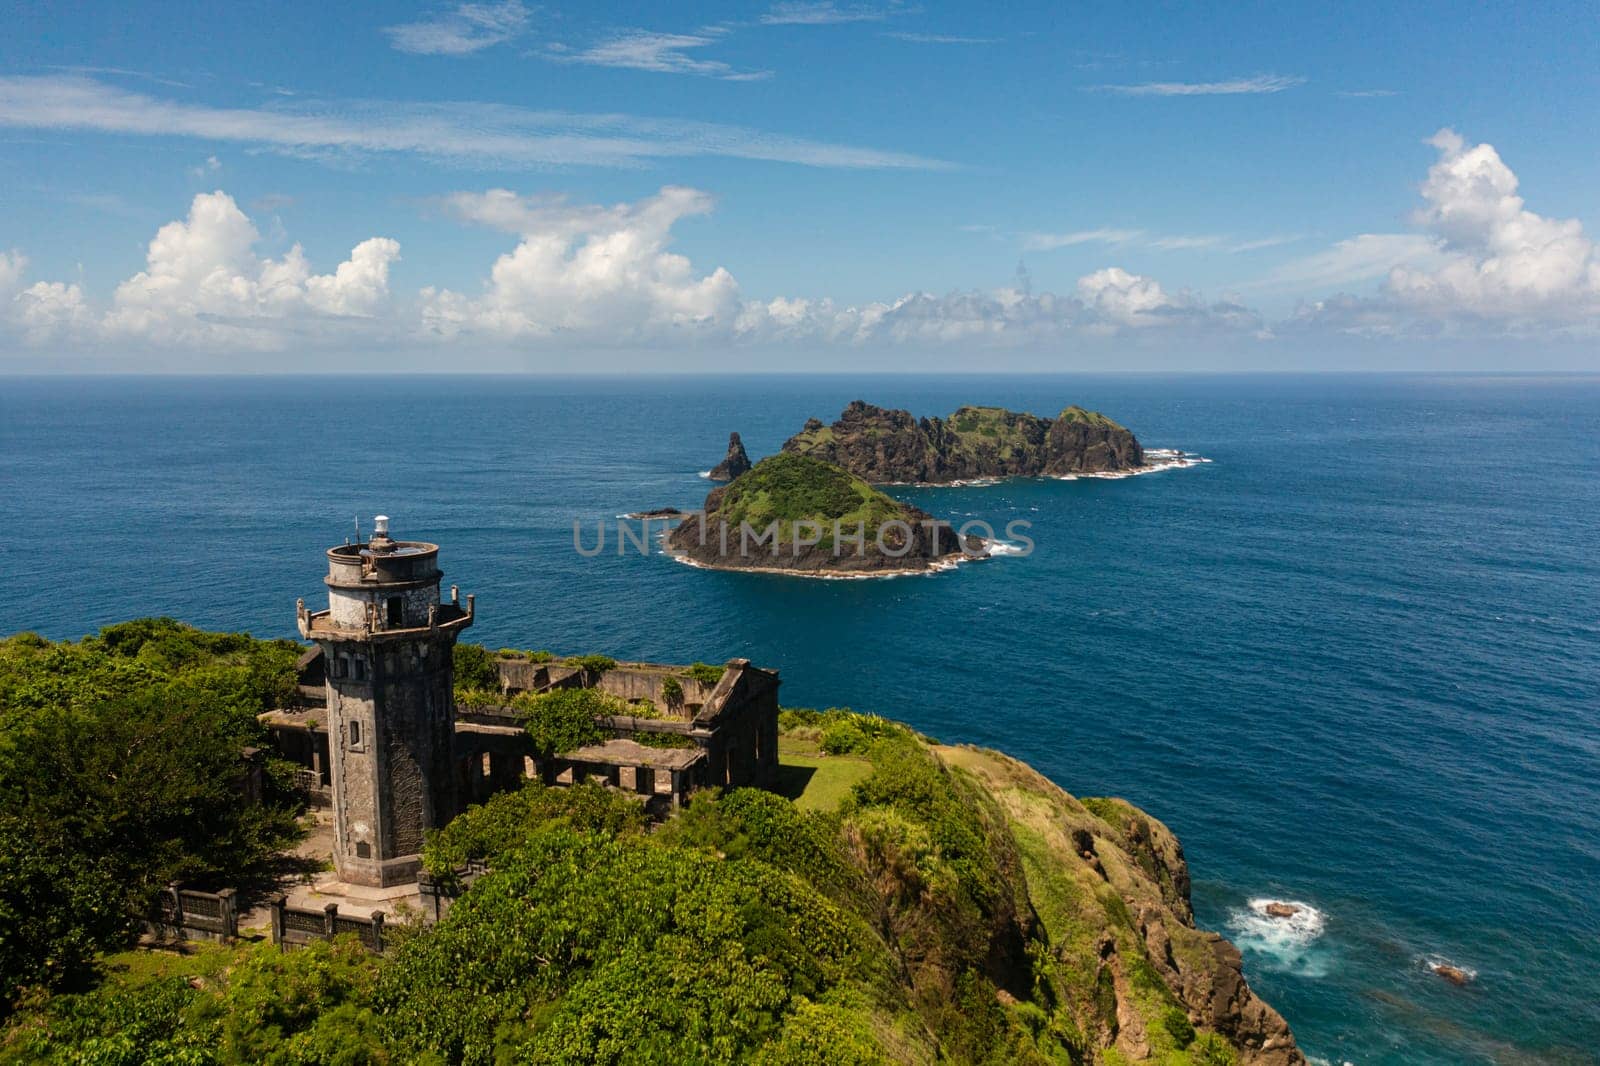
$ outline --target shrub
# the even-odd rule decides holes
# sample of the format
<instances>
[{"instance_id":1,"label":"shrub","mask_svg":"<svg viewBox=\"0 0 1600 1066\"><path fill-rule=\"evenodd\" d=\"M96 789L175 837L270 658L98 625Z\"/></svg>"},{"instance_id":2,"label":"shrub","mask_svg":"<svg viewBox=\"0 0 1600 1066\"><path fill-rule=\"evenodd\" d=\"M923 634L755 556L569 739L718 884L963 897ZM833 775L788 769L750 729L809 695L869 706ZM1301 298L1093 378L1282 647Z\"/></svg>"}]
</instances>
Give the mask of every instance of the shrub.
<instances>
[{"instance_id":1,"label":"shrub","mask_svg":"<svg viewBox=\"0 0 1600 1066\"><path fill-rule=\"evenodd\" d=\"M533 742L535 753L542 758L597 742L604 737L603 731L596 722L597 717L626 713L626 705L616 697L587 688L562 688L539 694L522 694L513 698L512 705L523 713L525 726Z\"/></svg>"},{"instance_id":2,"label":"shrub","mask_svg":"<svg viewBox=\"0 0 1600 1066\"><path fill-rule=\"evenodd\" d=\"M662 682L662 696L668 707L676 709L684 705L684 691L681 683L676 677L668 676Z\"/></svg>"},{"instance_id":3,"label":"shrub","mask_svg":"<svg viewBox=\"0 0 1600 1066\"><path fill-rule=\"evenodd\" d=\"M495 663L495 657L482 645L458 642L454 647L453 655L454 681L457 688L464 690L498 690L500 686L500 675Z\"/></svg>"},{"instance_id":4,"label":"shrub","mask_svg":"<svg viewBox=\"0 0 1600 1066\"><path fill-rule=\"evenodd\" d=\"M833 722L824 729L820 743L822 750L828 754L835 755L865 752L873 742L853 718Z\"/></svg>"},{"instance_id":5,"label":"shrub","mask_svg":"<svg viewBox=\"0 0 1600 1066\"><path fill-rule=\"evenodd\" d=\"M716 666L697 661L685 671L686 675L694 680L707 685L714 685L720 681L726 670L726 666Z\"/></svg>"},{"instance_id":6,"label":"shrub","mask_svg":"<svg viewBox=\"0 0 1600 1066\"><path fill-rule=\"evenodd\" d=\"M1196 1040L1196 1031L1183 1008L1174 1006L1169 1008L1161 1017L1161 1024L1179 1050L1188 1048Z\"/></svg>"},{"instance_id":7,"label":"shrub","mask_svg":"<svg viewBox=\"0 0 1600 1066\"><path fill-rule=\"evenodd\" d=\"M1236 1066L1238 1059L1236 1051L1223 1037L1213 1032L1208 1032L1198 1038L1188 1049L1190 1062L1195 1066Z\"/></svg>"},{"instance_id":8,"label":"shrub","mask_svg":"<svg viewBox=\"0 0 1600 1066\"><path fill-rule=\"evenodd\" d=\"M592 654L569 659L568 664L579 669L590 678L596 680L602 675L617 666L617 661L607 656L596 654Z\"/></svg>"},{"instance_id":9,"label":"shrub","mask_svg":"<svg viewBox=\"0 0 1600 1066\"><path fill-rule=\"evenodd\" d=\"M579 830L611 836L641 831L645 824L643 806L632 797L590 781L567 788L548 787L537 781L528 781L520 789L497 794L483 804L472 806L442 829L427 834L423 855L424 866L435 876L446 877L473 861L491 864L530 841L540 830L557 823Z\"/></svg>"}]
</instances>

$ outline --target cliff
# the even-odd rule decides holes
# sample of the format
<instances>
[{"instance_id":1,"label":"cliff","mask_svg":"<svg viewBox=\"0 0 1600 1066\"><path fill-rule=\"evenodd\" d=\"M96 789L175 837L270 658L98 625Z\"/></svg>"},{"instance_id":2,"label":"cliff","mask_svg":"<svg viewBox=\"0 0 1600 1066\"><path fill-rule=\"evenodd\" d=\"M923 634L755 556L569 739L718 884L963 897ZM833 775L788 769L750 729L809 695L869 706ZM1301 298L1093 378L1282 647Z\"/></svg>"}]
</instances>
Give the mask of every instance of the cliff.
<instances>
[{"instance_id":1,"label":"cliff","mask_svg":"<svg viewBox=\"0 0 1600 1066\"><path fill-rule=\"evenodd\" d=\"M752 469L752 464L737 431L730 433L728 449L724 459L706 475L711 481L731 481Z\"/></svg>"},{"instance_id":2,"label":"cliff","mask_svg":"<svg viewBox=\"0 0 1600 1066\"><path fill-rule=\"evenodd\" d=\"M1144 453L1133 433L1104 415L1071 405L1053 420L994 407L963 406L947 418L916 418L907 411L884 409L858 400L849 404L831 426L813 418L782 446L785 452L811 455L838 465L873 484L912 483L940 484L973 479L1111 472L1136 469L1145 465Z\"/></svg>"},{"instance_id":3,"label":"cliff","mask_svg":"<svg viewBox=\"0 0 1600 1066\"><path fill-rule=\"evenodd\" d=\"M950 525L892 498L835 465L810 456L782 453L766 458L730 483L707 494L703 514L688 517L668 535L667 549L693 563L714 568L776 570L814 576L914 573L949 564L962 555L962 546ZM975 538L968 538L966 553L979 558L985 549Z\"/></svg>"},{"instance_id":4,"label":"cliff","mask_svg":"<svg viewBox=\"0 0 1600 1066\"><path fill-rule=\"evenodd\" d=\"M969 774L1001 812L1019 853L1022 885L1038 923L1036 934L1055 967L1061 1003L1069 1008L1078 1028L1106 1062L1112 1049L1126 1062L1174 1061L1163 1056L1194 1033L1215 1032L1230 1046L1241 1066L1302 1066L1306 1061L1281 1015L1253 993L1242 973L1240 951L1218 934L1195 928L1190 897L1190 878L1180 842L1163 823L1121 799L1076 799L1028 766L1000 753L971 747L934 747L939 761L956 773ZM1192 1062L1224 1061L1222 1056L1204 1057L1196 1049Z\"/></svg>"}]
</instances>

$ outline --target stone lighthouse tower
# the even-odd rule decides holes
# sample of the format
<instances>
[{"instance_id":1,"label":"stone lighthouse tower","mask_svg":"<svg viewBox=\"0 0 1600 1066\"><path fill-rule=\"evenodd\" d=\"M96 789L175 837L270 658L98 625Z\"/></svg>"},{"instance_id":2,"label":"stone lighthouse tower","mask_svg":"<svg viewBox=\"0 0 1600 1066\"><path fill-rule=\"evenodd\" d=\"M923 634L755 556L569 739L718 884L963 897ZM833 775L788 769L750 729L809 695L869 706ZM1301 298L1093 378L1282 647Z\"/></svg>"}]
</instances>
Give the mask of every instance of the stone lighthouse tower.
<instances>
[{"instance_id":1,"label":"stone lighthouse tower","mask_svg":"<svg viewBox=\"0 0 1600 1066\"><path fill-rule=\"evenodd\" d=\"M298 605L299 632L320 646L325 657L330 763L335 823L334 859L341 881L371 886L389 886L416 880L425 830L444 826L458 811L452 748L454 739L453 646L460 632L473 622L473 596L462 607L452 585L449 603L441 603L437 544L390 539L387 516L378 516L370 541L333 547L327 551L329 610L308 612L302 599Z\"/></svg>"}]
</instances>

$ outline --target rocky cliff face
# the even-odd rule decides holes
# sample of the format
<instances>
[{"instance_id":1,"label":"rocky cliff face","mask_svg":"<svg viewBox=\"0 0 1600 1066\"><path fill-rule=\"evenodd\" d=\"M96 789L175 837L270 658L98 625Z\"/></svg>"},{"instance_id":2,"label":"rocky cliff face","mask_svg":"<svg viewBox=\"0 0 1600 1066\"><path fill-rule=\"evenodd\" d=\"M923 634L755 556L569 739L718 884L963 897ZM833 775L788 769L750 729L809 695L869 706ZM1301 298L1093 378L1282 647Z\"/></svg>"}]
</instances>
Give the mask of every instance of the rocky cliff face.
<instances>
[{"instance_id":1,"label":"rocky cliff face","mask_svg":"<svg viewBox=\"0 0 1600 1066\"><path fill-rule=\"evenodd\" d=\"M732 481L750 470L752 465L738 432L731 432L727 452L723 460L707 474L708 478L715 481Z\"/></svg>"},{"instance_id":2,"label":"rocky cliff face","mask_svg":"<svg viewBox=\"0 0 1600 1066\"><path fill-rule=\"evenodd\" d=\"M813 418L783 446L785 451L816 456L838 465L873 484L912 483L942 483L983 478L1107 472L1137 469L1145 464L1142 447L1130 431L1105 416L1075 406L1067 408L1054 420L993 407L962 406L948 418L916 418L904 410L890 410L855 400L831 426Z\"/></svg>"},{"instance_id":3,"label":"rocky cliff face","mask_svg":"<svg viewBox=\"0 0 1600 1066\"><path fill-rule=\"evenodd\" d=\"M1172 1046L1193 1039L1193 1030L1214 1032L1228 1043L1241 1066L1306 1066L1285 1019L1253 992L1242 974L1240 952L1220 935L1195 928L1189 894L1191 882L1181 846L1167 827L1122 799L1075 799L1031 768L997 752L964 746L935 748L945 765L972 775L998 804L1020 851L1027 896L1038 919L1064 998L1089 1041L1102 1052L1114 1049L1124 1062L1167 1062ZM1193 1062L1222 1060L1197 1056Z\"/></svg>"}]
</instances>

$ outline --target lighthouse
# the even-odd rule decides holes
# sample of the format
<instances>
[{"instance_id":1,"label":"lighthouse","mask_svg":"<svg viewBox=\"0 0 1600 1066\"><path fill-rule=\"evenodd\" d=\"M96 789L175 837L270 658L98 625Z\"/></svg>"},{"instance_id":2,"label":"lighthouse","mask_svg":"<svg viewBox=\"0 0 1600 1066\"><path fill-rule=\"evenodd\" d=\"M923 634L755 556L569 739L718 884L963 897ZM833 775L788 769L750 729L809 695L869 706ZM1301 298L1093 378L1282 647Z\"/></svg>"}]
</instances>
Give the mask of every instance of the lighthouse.
<instances>
[{"instance_id":1,"label":"lighthouse","mask_svg":"<svg viewBox=\"0 0 1600 1066\"><path fill-rule=\"evenodd\" d=\"M327 551L328 610L310 612L301 600L297 609L300 635L320 646L325 659L330 771L335 833L333 856L340 881L382 888L417 880L425 830L444 827L459 809L453 753L455 726L453 647L460 633L474 622L473 596L461 605L454 585L448 602L441 602L437 544L392 539L387 516L379 515L369 541L339 545Z\"/></svg>"}]
</instances>

